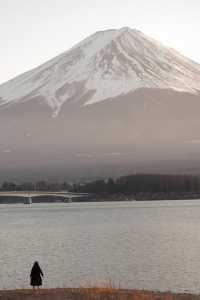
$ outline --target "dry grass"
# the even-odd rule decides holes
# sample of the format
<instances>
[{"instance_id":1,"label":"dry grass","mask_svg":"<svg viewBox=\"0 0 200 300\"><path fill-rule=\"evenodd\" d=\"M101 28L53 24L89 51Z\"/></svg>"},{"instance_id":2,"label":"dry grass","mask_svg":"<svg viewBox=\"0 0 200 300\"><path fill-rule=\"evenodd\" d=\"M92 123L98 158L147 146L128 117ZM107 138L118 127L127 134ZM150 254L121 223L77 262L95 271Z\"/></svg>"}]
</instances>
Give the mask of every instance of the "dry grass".
<instances>
[{"instance_id":1,"label":"dry grass","mask_svg":"<svg viewBox=\"0 0 200 300\"><path fill-rule=\"evenodd\" d=\"M197 295L181 294L164 293L143 291L129 290L116 289L110 288L79 288L75 289L43 289L34 291L30 290L1 291L0 292L0 300L200 300L200 296Z\"/></svg>"}]
</instances>

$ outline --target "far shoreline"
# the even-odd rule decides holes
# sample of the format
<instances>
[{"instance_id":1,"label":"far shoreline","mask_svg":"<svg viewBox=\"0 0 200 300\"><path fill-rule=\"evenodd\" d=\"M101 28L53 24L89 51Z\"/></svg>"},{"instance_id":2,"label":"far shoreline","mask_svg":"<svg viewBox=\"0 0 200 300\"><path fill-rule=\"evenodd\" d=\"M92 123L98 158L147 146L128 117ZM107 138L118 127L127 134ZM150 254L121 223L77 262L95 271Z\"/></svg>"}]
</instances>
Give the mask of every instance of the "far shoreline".
<instances>
[{"instance_id":1,"label":"far shoreline","mask_svg":"<svg viewBox=\"0 0 200 300\"><path fill-rule=\"evenodd\" d=\"M178 193L180 194L174 193L170 193L166 194L160 193L149 193L127 194L114 194L94 194L88 199L82 199L78 200L78 199L71 201L61 201L58 199L51 199L51 197L47 197L45 198L39 197L32 202L34 204L52 204L67 203L65 204L74 203L114 203L141 202L170 201L179 201L184 200L188 201L193 200L200 200L200 193ZM21 204L28 205L29 203L22 198L11 196L13 197L6 197L0 196L0 205L13 204Z\"/></svg>"}]
</instances>

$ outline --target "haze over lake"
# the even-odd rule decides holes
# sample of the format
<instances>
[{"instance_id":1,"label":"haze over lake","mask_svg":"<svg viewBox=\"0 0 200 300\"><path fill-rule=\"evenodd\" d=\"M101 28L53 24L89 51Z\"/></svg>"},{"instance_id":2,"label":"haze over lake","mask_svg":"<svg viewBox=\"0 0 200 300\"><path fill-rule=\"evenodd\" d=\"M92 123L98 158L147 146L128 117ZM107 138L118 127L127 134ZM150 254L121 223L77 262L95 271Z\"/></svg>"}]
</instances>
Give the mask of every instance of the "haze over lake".
<instances>
[{"instance_id":1,"label":"haze over lake","mask_svg":"<svg viewBox=\"0 0 200 300\"><path fill-rule=\"evenodd\" d=\"M112 203L81 203L59 204L33 204L32 209L25 205L0 205L0 289L25 288L29 286L29 274L33 261L38 260L45 274L44 281L44 287L58 287L100 285L111 281L117 286L128 288L200 292L200 201L192 200L188 201L126 202Z\"/></svg>"}]
</instances>

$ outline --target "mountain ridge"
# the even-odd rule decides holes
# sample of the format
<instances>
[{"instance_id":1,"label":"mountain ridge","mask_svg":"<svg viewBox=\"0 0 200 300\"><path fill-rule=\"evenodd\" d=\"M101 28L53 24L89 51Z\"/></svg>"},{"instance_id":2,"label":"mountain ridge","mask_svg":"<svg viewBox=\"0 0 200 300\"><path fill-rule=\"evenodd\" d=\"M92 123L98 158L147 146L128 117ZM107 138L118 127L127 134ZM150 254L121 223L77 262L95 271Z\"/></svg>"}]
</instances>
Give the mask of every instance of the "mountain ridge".
<instances>
[{"instance_id":1,"label":"mountain ridge","mask_svg":"<svg viewBox=\"0 0 200 300\"><path fill-rule=\"evenodd\" d=\"M63 104L73 98L75 102L81 101L85 97L84 105L93 104L97 102L127 94L141 88L170 88L182 92L198 93L200 89L200 65L185 57L171 48L167 48L157 41L144 35L143 33L137 30L126 27L117 30L112 29L104 31L100 31L88 37L67 51L59 55L38 67L12 79L6 83L0 85L0 107L21 101L28 101L36 97L41 96L44 102L51 107L54 116L57 116Z\"/></svg>"}]
</instances>

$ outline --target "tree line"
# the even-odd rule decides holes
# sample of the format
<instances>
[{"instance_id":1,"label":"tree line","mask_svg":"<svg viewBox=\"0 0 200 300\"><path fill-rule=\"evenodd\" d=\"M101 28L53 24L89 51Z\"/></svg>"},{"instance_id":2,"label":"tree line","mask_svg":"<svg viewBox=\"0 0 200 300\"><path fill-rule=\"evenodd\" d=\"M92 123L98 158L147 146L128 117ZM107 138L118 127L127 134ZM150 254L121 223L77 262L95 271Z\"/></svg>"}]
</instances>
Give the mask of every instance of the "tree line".
<instances>
[{"instance_id":1,"label":"tree line","mask_svg":"<svg viewBox=\"0 0 200 300\"><path fill-rule=\"evenodd\" d=\"M120 194L118 193L129 194L151 194L160 193L164 194L175 193L200 193L200 176L184 175L172 175L150 174L135 174L137 175L132 175L121 177L115 180L111 178L107 180L98 180L91 182L83 184L79 184L75 186L76 191L81 192L97 193L101 193L107 194L113 193Z\"/></svg>"},{"instance_id":2,"label":"tree line","mask_svg":"<svg viewBox=\"0 0 200 300\"><path fill-rule=\"evenodd\" d=\"M86 193L103 194L129 194L150 193L148 194L161 193L165 194L172 193L200 193L200 176L184 175L173 175L151 174L137 174L133 175L125 176L115 179L110 178L108 179L96 180L94 181L81 183L55 182L39 181L34 183L32 182L25 182L20 184L4 181L0 187L1 192L2 191L65 191Z\"/></svg>"},{"instance_id":3,"label":"tree line","mask_svg":"<svg viewBox=\"0 0 200 300\"><path fill-rule=\"evenodd\" d=\"M73 189L73 185L67 182L60 182L62 183L56 182L50 182L43 180L44 181L32 182L17 183L5 181L1 184L0 191L48 191L54 192L59 191L70 191Z\"/></svg>"}]
</instances>

